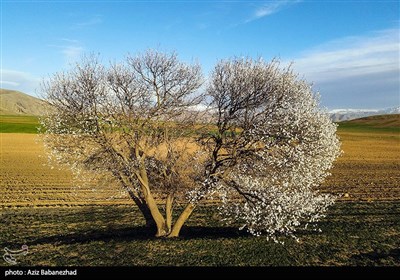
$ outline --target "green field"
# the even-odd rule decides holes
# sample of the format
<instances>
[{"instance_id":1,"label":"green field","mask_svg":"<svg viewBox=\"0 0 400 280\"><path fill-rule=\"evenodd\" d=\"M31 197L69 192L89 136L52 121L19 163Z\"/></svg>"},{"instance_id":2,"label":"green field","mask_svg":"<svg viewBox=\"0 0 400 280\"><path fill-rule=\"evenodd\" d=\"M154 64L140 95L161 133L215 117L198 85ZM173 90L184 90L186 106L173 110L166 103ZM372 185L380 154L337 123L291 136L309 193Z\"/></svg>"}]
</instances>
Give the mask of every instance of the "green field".
<instances>
[{"instance_id":1,"label":"green field","mask_svg":"<svg viewBox=\"0 0 400 280\"><path fill-rule=\"evenodd\" d=\"M348 131L359 132L373 132L380 133L378 132L400 133L400 115L385 115L381 116L375 116L371 117L363 118L357 120L340 122L339 125L339 130L344 132ZM37 133L39 125L39 118L35 116L26 116L4 115L0 115L0 133Z\"/></svg>"},{"instance_id":2,"label":"green field","mask_svg":"<svg viewBox=\"0 0 400 280\"><path fill-rule=\"evenodd\" d=\"M400 134L400 113L395 115L385 115L373 116L350 121L339 122L339 130L343 132L349 131L352 132L363 132L386 133L393 133Z\"/></svg>"},{"instance_id":3,"label":"green field","mask_svg":"<svg viewBox=\"0 0 400 280\"><path fill-rule=\"evenodd\" d=\"M390 117L376 118L340 123L338 133L341 139L344 154L336 163L331 176L321 188L325 192L345 194L328 212L327 216L318 224L322 232L302 231L297 234L300 242L288 237L281 237L284 245L275 243L264 237L253 237L235 227L226 226L210 204L204 204L196 210L182 231L181 238L173 240L157 239L143 227L143 221L135 207L124 197L108 200L114 194L111 185L104 189L78 188L72 185L69 173L61 170L48 170L44 165L43 148L34 140L37 136L28 134L0 134L1 144L0 188L2 195L0 202L0 247L17 250L24 244L29 246L29 255L17 257L18 265L25 266L238 266L400 266L400 142L398 114ZM38 118L1 116L1 124L9 124L7 132L18 132L35 133L24 125L35 127ZM8 266L3 260L1 265Z\"/></svg>"},{"instance_id":4,"label":"green field","mask_svg":"<svg viewBox=\"0 0 400 280\"><path fill-rule=\"evenodd\" d=\"M4 115L0 115L0 133L38 133L39 121L38 117L32 116L16 116Z\"/></svg>"},{"instance_id":5,"label":"green field","mask_svg":"<svg viewBox=\"0 0 400 280\"><path fill-rule=\"evenodd\" d=\"M3 210L1 216L1 233L0 246L17 247L27 243L29 247L29 255L19 257L19 264L23 266L41 265L46 266L172 266L286 266L321 265L325 266L350 265L400 265L400 202L386 202L366 203L343 202L337 204L330 211L328 217L319 224L322 232L304 231L298 234L301 241L297 242L290 238L282 238L284 245L268 241L266 237L253 237L232 227L227 227L222 224L210 206L204 206L198 209L183 230L181 238L175 240L155 239L142 227L142 221L135 210L130 206L54 208L28 208Z\"/></svg>"}]
</instances>

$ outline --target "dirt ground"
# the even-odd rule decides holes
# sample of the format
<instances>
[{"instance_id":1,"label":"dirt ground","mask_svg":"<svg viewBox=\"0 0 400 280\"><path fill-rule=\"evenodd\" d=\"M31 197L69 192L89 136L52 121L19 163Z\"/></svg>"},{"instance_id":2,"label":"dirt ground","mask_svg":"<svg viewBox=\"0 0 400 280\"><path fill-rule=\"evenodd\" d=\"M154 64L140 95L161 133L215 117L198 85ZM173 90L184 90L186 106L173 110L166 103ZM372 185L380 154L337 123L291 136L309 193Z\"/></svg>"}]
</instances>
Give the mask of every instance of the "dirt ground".
<instances>
[{"instance_id":1,"label":"dirt ground","mask_svg":"<svg viewBox=\"0 0 400 280\"><path fill-rule=\"evenodd\" d=\"M341 132L339 129L339 136L341 137L343 154L337 161L332 171L332 175L324 184L322 188L323 191L339 193L343 194L343 199L348 200L364 200L368 201L375 200L396 200L400 199L400 135L391 133L349 132Z\"/></svg>"},{"instance_id":2,"label":"dirt ground","mask_svg":"<svg viewBox=\"0 0 400 280\"><path fill-rule=\"evenodd\" d=\"M40 142L37 135L33 134L22 134L4 133L0 135L0 188L2 195L0 198L0 207L5 206L66 206L100 204L122 204L130 202L127 198L125 192L109 185L105 182L101 186L95 185L80 185L73 181L73 175L67 170L63 170L56 167L51 168L48 164L47 158L43 146Z\"/></svg>"},{"instance_id":3,"label":"dirt ground","mask_svg":"<svg viewBox=\"0 0 400 280\"><path fill-rule=\"evenodd\" d=\"M5 133L0 135L0 188L2 195L0 199L0 207L19 206L67 206L101 204L131 204L130 200L122 190L111 186L105 182L100 186L96 184L80 186L73 182L71 173L67 171L56 168L51 169L47 164L47 159L42 144L37 141L37 135L31 134L21 134ZM362 201L387 200L400 200L400 137L392 133L379 133L339 131L344 153L337 161L331 175L321 188L323 192L341 194L343 200Z\"/></svg>"}]
</instances>

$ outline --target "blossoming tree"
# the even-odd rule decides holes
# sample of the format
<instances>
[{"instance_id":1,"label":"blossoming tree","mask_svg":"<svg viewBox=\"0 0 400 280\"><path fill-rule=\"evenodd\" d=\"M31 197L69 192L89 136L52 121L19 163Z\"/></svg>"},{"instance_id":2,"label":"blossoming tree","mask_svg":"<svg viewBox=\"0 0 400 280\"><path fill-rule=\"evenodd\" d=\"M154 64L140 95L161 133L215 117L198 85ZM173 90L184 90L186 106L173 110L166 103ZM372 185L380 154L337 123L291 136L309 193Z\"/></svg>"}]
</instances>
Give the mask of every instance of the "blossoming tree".
<instances>
[{"instance_id":1,"label":"blossoming tree","mask_svg":"<svg viewBox=\"0 0 400 280\"><path fill-rule=\"evenodd\" d=\"M215 193L221 198L222 204L220 210L228 222L240 222L243 228L256 235L265 233L274 239L281 234L293 235L294 231L301 225L316 221L322 217L327 207L333 203L335 197L325 194L319 194L316 189L328 175L334 161L340 153L340 144L336 134L336 125L332 123L327 113L319 108L318 97L307 82L301 79L289 68L281 68L277 60L267 63L262 60L242 59L238 58L220 62L215 68L207 91L212 107L216 109L215 131L204 135L200 140L202 150L206 151L207 158L204 162L203 168L205 176L202 187L198 191L193 193L192 200L196 201L209 193Z\"/></svg>"},{"instance_id":2,"label":"blossoming tree","mask_svg":"<svg viewBox=\"0 0 400 280\"><path fill-rule=\"evenodd\" d=\"M333 196L319 194L316 189L328 174L334 160L339 154L339 142L336 136L336 127L318 106L318 101L309 84L296 76L290 69L280 68L277 60L270 63L248 59L234 59L220 62L213 71L205 94L199 94L202 78L199 64L190 65L179 62L176 54L164 54L153 50L136 56L128 56L124 64L113 64L107 68L100 64L96 58L87 59L68 72L57 73L43 84L43 91L52 108L42 120L44 130L44 142L48 149L51 159L68 166L77 174L94 174L110 178L127 192L144 216L147 225L156 227L156 236L177 237L182 227L201 200L217 196L221 202L219 210L228 222L239 224L253 234L265 233L274 238L280 234L292 235L299 226L318 220L333 201ZM192 109L201 102L209 102L210 110L206 125L200 125L197 111ZM184 204L184 208L174 222L172 212L176 203ZM162 201L165 209L164 213L159 209Z\"/></svg>"}]
</instances>

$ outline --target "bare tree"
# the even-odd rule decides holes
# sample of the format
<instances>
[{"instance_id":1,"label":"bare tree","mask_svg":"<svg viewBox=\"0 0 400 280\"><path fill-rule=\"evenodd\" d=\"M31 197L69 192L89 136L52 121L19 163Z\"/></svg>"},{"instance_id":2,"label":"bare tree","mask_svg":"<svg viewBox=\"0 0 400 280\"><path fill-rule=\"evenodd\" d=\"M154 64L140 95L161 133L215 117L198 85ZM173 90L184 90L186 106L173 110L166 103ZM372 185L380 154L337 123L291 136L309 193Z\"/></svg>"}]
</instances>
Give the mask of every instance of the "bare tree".
<instances>
[{"instance_id":1,"label":"bare tree","mask_svg":"<svg viewBox=\"0 0 400 280\"><path fill-rule=\"evenodd\" d=\"M218 195L222 201L221 212L229 222L239 222L253 234L267 233L274 240L280 233L292 235L298 226L317 221L324 213L327 207L333 203L334 197L317 193L316 189L326 176L334 161L340 153L340 145L336 133L336 125L332 123L327 113L319 108L318 97L307 82L301 79L289 68L281 68L277 60L267 63L262 60L256 61L249 59L234 59L220 62L215 68L207 92L208 96L215 111L216 119L214 128L203 135L198 141L205 152L202 163L202 186L192 193L192 206L209 194Z\"/></svg>"},{"instance_id":2,"label":"bare tree","mask_svg":"<svg viewBox=\"0 0 400 280\"><path fill-rule=\"evenodd\" d=\"M157 228L156 236L167 236L173 231L172 212L175 196L190 186L187 172L181 172L185 167L185 162L190 159L190 148L194 141L188 134L193 128L195 117L192 108L201 101L201 96L196 92L202 83L201 69L198 64L190 65L179 62L176 53L166 54L150 50L137 56L128 56L124 64L113 64L107 69L99 63L97 57L90 57L70 71L56 74L42 85L45 98L52 106L52 111L41 121L46 129L44 141L53 160L70 166L75 173L88 172L114 179L125 189L141 211L150 227L153 223ZM162 214L155 200L165 200L165 215Z\"/></svg>"}]
</instances>

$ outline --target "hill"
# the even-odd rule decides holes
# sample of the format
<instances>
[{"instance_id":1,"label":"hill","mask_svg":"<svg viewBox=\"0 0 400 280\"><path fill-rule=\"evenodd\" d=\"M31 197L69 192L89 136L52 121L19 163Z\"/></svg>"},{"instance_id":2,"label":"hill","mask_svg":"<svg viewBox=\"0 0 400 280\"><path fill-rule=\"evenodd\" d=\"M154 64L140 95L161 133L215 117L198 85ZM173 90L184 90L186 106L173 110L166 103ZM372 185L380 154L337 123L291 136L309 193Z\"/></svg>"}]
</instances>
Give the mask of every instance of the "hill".
<instances>
[{"instance_id":1,"label":"hill","mask_svg":"<svg viewBox=\"0 0 400 280\"><path fill-rule=\"evenodd\" d=\"M344 121L339 123L339 129L342 130L373 130L379 132L379 131L384 132L391 132L400 133L400 114L390 114L388 115L378 115L361 118L348 121Z\"/></svg>"},{"instance_id":2,"label":"hill","mask_svg":"<svg viewBox=\"0 0 400 280\"><path fill-rule=\"evenodd\" d=\"M365 109L339 109L331 110L330 113L331 119L336 122L347 121L355 119L363 118L371 116L379 115L394 114L400 114L400 106L390 108L382 109L369 109L371 110Z\"/></svg>"},{"instance_id":3,"label":"hill","mask_svg":"<svg viewBox=\"0 0 400 280\"><path fill-rule=\"evenodd\" d=\"M21 92L10 90L4 89L0 89L0 115L21 115L38 116L42 115L45 111L47 104L46 102L40 99L31 96Z\"/></svg>"},{"instance_id":4,"label":"hill","mask_svg":"<svg viewBox=\"0 0 400 280\"><path fill-rule=\"evenodd\" d=\"M17 115L0 115L0 133L36 133L38 132L39 124L39 119L37 116Z\"/></svg>"}]
</instances>

